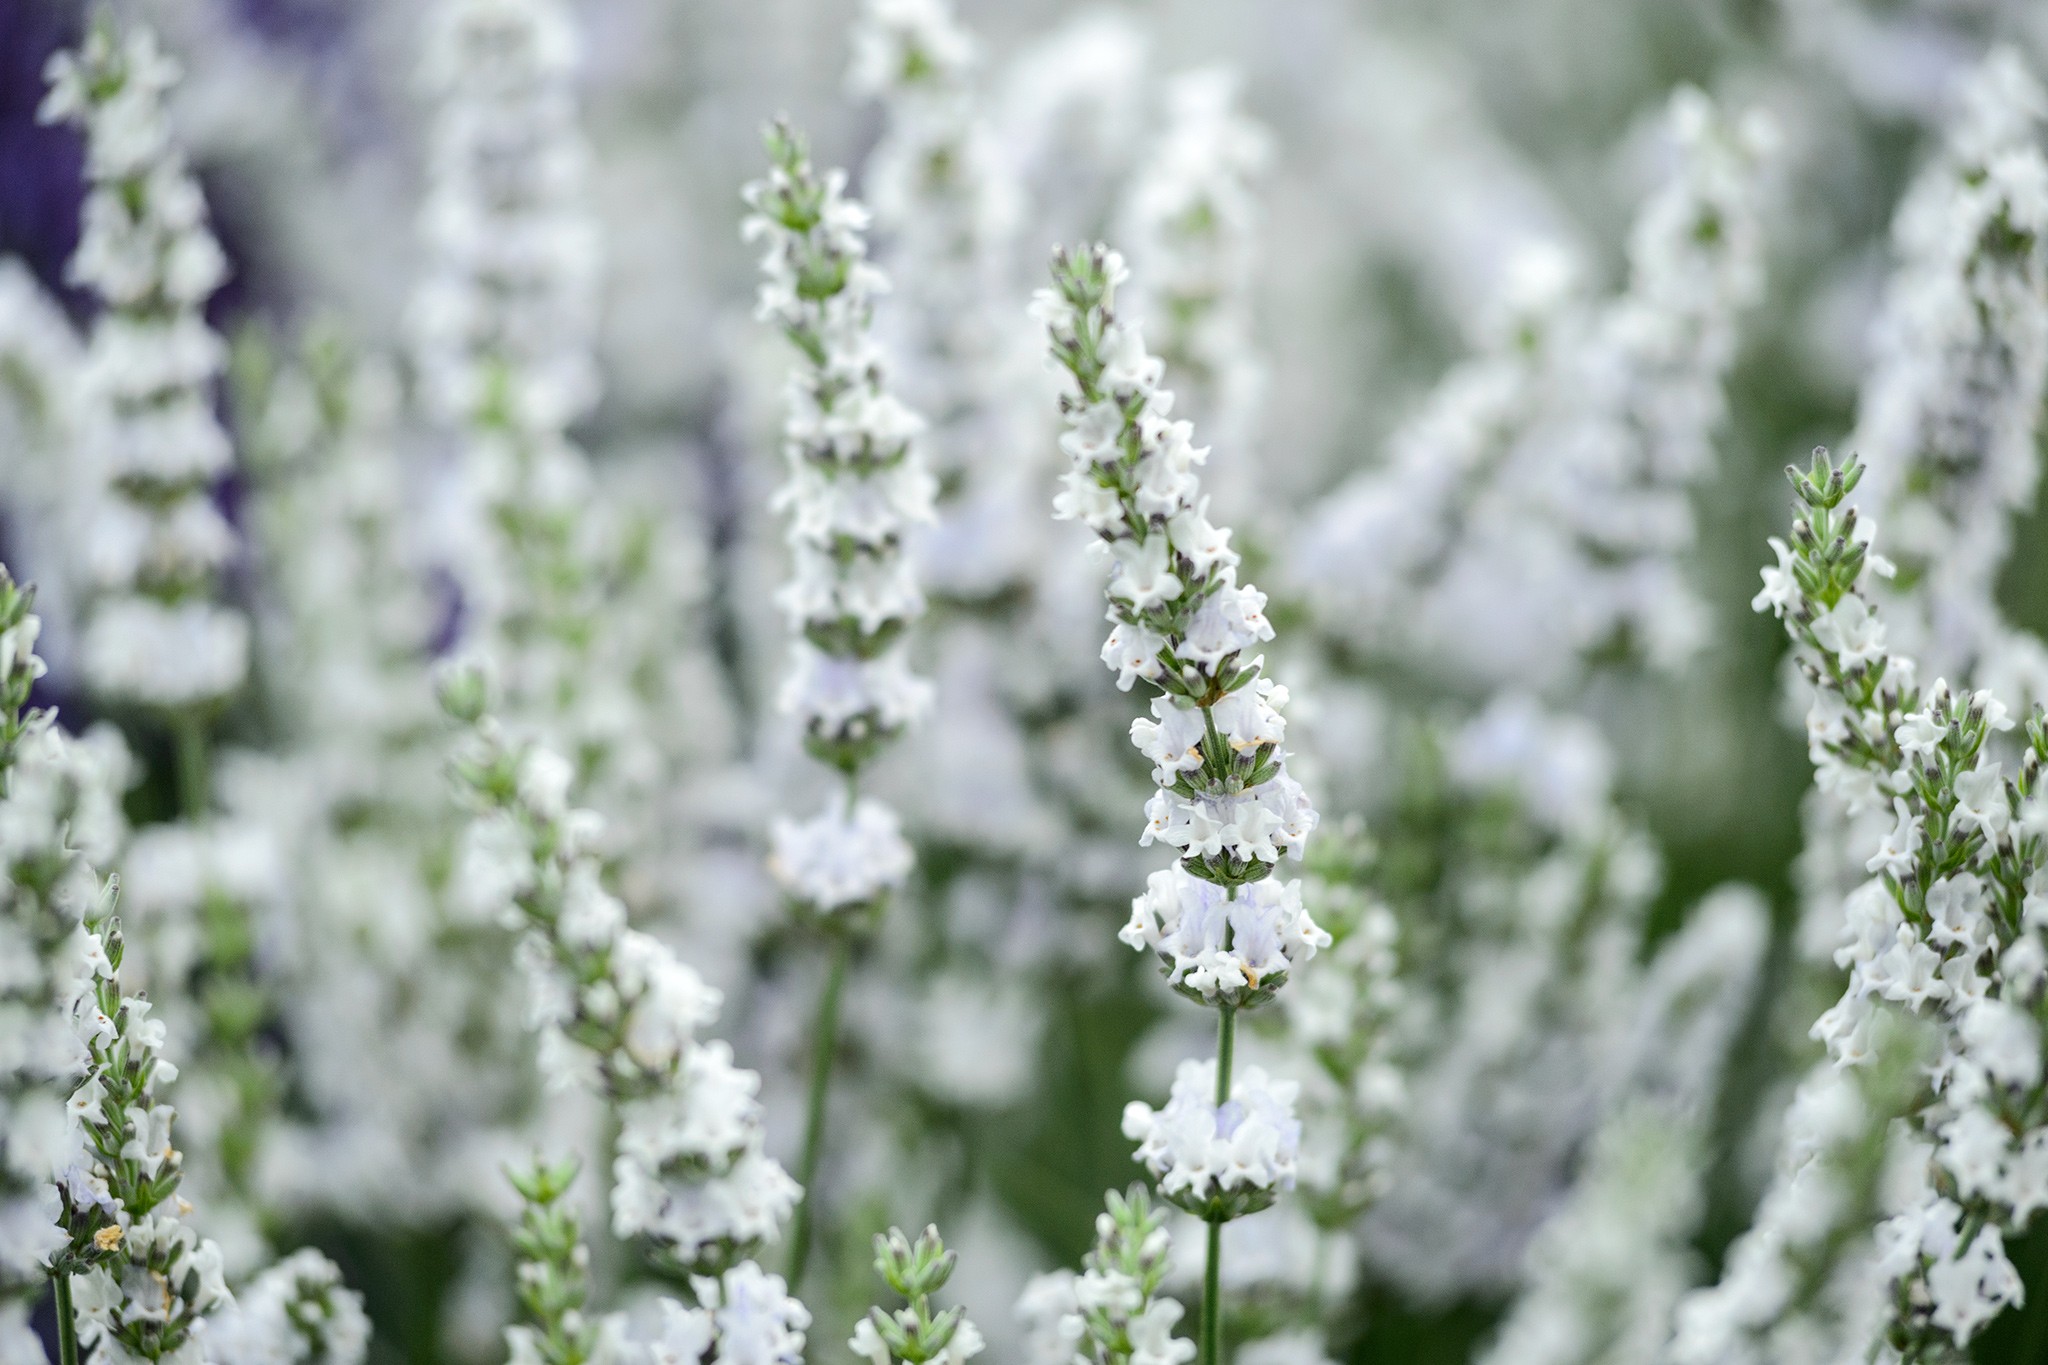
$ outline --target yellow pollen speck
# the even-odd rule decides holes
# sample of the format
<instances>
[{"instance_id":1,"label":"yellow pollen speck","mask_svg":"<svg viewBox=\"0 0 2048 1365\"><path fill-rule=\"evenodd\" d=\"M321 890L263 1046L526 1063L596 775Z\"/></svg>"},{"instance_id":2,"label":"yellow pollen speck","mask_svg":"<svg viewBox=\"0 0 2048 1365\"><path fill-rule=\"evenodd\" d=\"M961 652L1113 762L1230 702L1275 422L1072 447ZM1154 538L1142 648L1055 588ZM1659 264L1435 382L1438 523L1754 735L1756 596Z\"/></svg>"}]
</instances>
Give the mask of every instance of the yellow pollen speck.
<instances>
[{"instance_id":1,"label":"yellow pollen speck","mask_svg":"<svg viewBox=\"0 0 2048 1365\"><path fill-rule=\"evenodd\" d=\"M110 1251L122 1241L123 1229L117 1225L110 1225L97 1231L92 1238L96 1248L101 1251Z\"/></svg>"}]
</instances>

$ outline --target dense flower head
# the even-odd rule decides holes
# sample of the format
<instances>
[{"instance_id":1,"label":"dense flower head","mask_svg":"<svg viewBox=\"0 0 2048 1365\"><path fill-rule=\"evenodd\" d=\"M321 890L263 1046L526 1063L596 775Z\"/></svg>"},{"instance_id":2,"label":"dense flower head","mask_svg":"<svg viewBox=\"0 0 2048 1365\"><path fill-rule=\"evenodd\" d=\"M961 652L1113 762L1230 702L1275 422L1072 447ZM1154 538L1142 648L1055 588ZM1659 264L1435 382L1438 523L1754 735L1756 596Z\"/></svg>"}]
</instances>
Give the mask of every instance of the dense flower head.
<instances>
[{"instance_id":1,"label":"dense flower head","mask_svg":"<svg viewBox=\"0 0 2048 1365\"><path fill-rule=\"evenodd\" d=\"M1209 452L1194 445L1191 424L1172 419L1173 394L1162 387L1163 363L1147 353L1139 330L1115 311L1116 290L1130 274L1118 253L1100 246L1055 256L1053 288L1037 291L1031 312L1048 330L1054 362L1063 373L1061 448L1071 461L1055 506L1056 516L1088 524L1109 567L1109 637L1102 656L1125 690L1141 678L1159 690L1152 720L1135 723L1131 738L1153 760L1159 789L1147 809L1146 845L1157 839L1178 848L1186 871L1229 889L1268 877L1283 856L1299 856L1317 818L1305 794L1285 770L1283 707L1287 691L1261 676L1264 657L1251 652L1274 636L1262 592L1237 580L1238 559L1227 530L1212 523L1197 471Z\"/></svg>"},{"instance_id":2,"label":"dense flower head","mask_svg":"<svg viewBox=\"0 0 2048 1365\"><path fill-rule=\"evenodd\" d=\"M1153 1174L1162 1197L1207 1219L1229 1219L1270 1206L1280 1191L1294 1188L1302 1127L1293 1113L1299 1084L1271 1078L1261 1067L1250 1067L1233 1077L1228 1098L1217 1100L1217 1062L1189 1059L1178 1065L1168 1104L1159 1110L1135 1101L1125 1107L1123 1134L1139 1144L1135 1157Z\"/></svg>"},{"instance_id":3,"label":"dense flower head","mask_svg":"<svg viewBox=\"0 0 2048 1365\"><path fill-rule=\"evenodd\" d=\"M914 855L892 810L877 800L839 801L808 821L778 820L772 830L771 870L790 898L822 914L852 912L877 905L889 892L901 888L913 867Z\"/></svg>"},{"instance_id":4,"label":"dense flower head","mask_svg":"<svg viewBox=\"0 0 2048 1365\"><path fill-rule=\"evenodd\" d=\"M926 609L907 551L907 532L931 520L936 486L916 450L924 423L888 390L872 329L875 298L888 288L884 275L866 259L867 210L844 196L844 172L815 173L799 136L779 124L769 132L770 175L746 187L745 237L764 244L757 316L776 324L802 355L788 385L784 445L788 476L774 502L786 515L793 576L776 598L797 641L782 706L803 722L808 747L822 760L854 772L925 709L928 692L908 668L902 634Z\"/></svg>"},{"instance_id":5,"label":"dense flower head","mask_svg":"<svg viewBox=\"0 0 2048 1365\"><path fill-rule=\"evenodd\" d=\"M744 1261L716 1276L694 1276L690 1281L697 1305L688 1307L666 1298L661 1301L662 1319L659 1334L636 1344L645 1352L648 1365L801 1365L811 1316L803 1304L789 1294L783 1277L764 1271L753 1261Z\"/></svg>"},{"instance_id":6,"label":"dense flower head","mask_svg":"<svg viewBox=\"0 0 2048 1365\"><path fill-rule=\"evenodd\" d=\"M1194 999L1242 1008L1268 1000L1288 980L1289 972L1332 941L1303 908L1300 883L1270 879L1239 889L1234 898L1216 884L1194 877L1178 864L1150 875L1146 892L1133 900L1131 920L1118 935L1127 945L1156 952L1171 984Z\"/></svg>"}]
</instances>

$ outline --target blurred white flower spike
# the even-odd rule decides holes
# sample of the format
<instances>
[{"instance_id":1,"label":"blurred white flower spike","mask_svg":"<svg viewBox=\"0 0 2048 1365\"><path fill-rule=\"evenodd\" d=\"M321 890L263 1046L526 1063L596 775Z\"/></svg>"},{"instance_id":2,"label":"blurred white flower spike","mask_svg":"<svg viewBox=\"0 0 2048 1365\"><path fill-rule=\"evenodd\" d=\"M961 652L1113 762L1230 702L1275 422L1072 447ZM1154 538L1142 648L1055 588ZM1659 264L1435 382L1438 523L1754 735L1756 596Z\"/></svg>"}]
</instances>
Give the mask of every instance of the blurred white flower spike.
<instances>
[{"instance_id":1,"label":"blurred white flower spike","mask_svg":"<svg viewBox=\"0 0 2048 1365\"><path fill-rule=\"evenodd\" d=\"M1960 111L1933 162L1917 176L1892 221L1895 268L1873 336L1874 360L1862 389L1852 447L1870 470L1857 504L1880 519L1899 574L1875 588L1899 647L1933 675L1978 678L2017 705L2048 699L2048 653L2037 639L2008 625L1995 598L1996 580L2011 548L2013 519L2031 507L2039 480L2038 429L2048 370L2048 161L2042 147L2048 98L2016 52L2000 48L1963 84Z\"/></svg>"},{"instance_id":2,"label":"blurred white flower spike","mask_svg":"<svg viewBox=\"0 0 2048 1365\"><path fill-rule=\"evenodd\" d=\"M1410 653L1464 689L1567 689L1593 658L1622 646L1661 667L1681 666L1705 645L1706 606L1685 574L1696 534L1690 493L1713 469L1713 443L1727 410L1722 383L1735 358L1738 321L1762 294L1763 173L1774 139L1762 116L1729 117L1697 90L1682 89L1671 100L1666 122L1675 154L1666 184L1642 207L1629 238L1627 288L1603 307L1588 300L1571 264L1553 249L1532 248L1521 255L1489 349L1455 369L1392 444L1385 464L1348 481L1317 511L1290 562L1292 577L1320 606L1327 626L1367 651Z\"/></svg>"},{"instance_id":3,"label":"blurred white flower spike","mask_svg":"<svg viewBox=\"0 0 2048 1365\"><path fill-rule=\"evenodd\" d=\"M146 26L119 27L97 20L76 51L59 53L49 64L42 119L74 123L85 131L87 193L80 240L67 274L101 301L78 376L77 481L86 518L73 548L90 598L81 649L89 685L106 698L185 716L220 702L241 687L249 668L249 629L245 617L211 599L222 573L237 552L236 536L211 495L235 462L233 449L215 414L215 384L226 362L226 347L205 321L204 307L228 274L225 257L209 229L206 200L170 128L165 103L181 72Z\"/></svg>"}]
</instances>

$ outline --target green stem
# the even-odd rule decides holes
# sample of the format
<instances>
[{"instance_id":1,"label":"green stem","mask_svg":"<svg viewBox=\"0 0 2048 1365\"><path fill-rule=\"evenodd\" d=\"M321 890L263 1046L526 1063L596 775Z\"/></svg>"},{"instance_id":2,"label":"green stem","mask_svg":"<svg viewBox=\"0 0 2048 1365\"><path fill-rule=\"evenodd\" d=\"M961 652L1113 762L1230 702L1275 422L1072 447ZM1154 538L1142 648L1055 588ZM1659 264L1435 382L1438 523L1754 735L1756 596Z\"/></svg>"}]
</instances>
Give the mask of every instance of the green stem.
<instances>
[{"instance_id":1,"label":"green stem","mask_svg":"<svg viewBox=\"0 0 2048 1365\"><path fill-rule=\"evenodd\" d=\"M181 818L190 821L200 820L209 807L209 745L205 723L197 713L189 710L180 713L173 722L177 786Z\"/></svg>"},{"instance_id":2,"label":"green stem","mask_svg":"<svg viewBox=\"0 0 2048 1365\"><path fill-rule=\"evenodd\" d=\"M1200 1365L1221 1365L1221 1306L1220 1283L1222 1218L1212 1218L1208 1223L1204 1288L1200 1324ZM1235 1040L1235 1009L1227 1004L1219 1007L1219 1028L1217 1054L1216 1106L1220 1107L1229 1100Z\"/></svg>"},{"instance_id":3,"label":"green stem","mask_svg":"<svg viewBox=\"0 0 2048 1365\"><path fill-rule=\"evenodd\" d=\"M793 1221L787 1276L792 1293L801 1285L813 1235L816 1198L815 1181L821 1153L829 1085L837 1044L839 1004L850 957L850 937L844 930L834 934L831 960L815 1026L805 1131L798 1180L804 1191Z\"/></svg>"},{"instance_id":4,"label":"green stem","mask_svg":"<svg viewBox=\"0 0 2048 1365\"><path fill-rule=\"evenodd\" d=\"M69 1273L64 1271L53 1276L59 1348L59 1365L79 1365L79 1348Z\"/></svg>"},{"instance_id":5,"label":"green stem","mask_svg":"<svg viewBox=\"0 0 2048 1365\"><path fill-rule=\"evenodd\" d=\"M1207 1225L1207 1250L1200 1324L1200 1365L1218 1365L1220 1346L1220 1277L1222 1220L1211 1219Z\"/></svg>"}]
</instances>

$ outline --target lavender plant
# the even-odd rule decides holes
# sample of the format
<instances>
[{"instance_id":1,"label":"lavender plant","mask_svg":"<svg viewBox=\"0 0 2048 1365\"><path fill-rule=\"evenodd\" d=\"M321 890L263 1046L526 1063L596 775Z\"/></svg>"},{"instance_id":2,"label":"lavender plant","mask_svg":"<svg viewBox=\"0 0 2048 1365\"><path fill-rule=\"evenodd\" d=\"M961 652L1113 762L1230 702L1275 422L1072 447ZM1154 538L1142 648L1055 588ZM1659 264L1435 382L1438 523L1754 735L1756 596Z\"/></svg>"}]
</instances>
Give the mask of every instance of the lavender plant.
<instances>
[{"instance_id":1,"label":"lavender plant","mask_svg":"<svg viewBox=\"0 0 2048 1365\"><path fill-rule=\"evenodd\" d=\"M594 812L568 804L574 773L569 761L540 743L513 743L486 709L485 676L474 667L452 669L441 680L441 699L449 715L471 727L455 771L476 812L465 841L461 874L480 904L494 904L522 933L519 956L530 994L530 1025L539 1033L541 1065L558 1088L587 1086L602 1096L619 1126L610 1198L613 1230L620 1238L643 1237L658 1259L684 1269L717 1271L776 1239L801 1190L764 1151L757 1075L733 1065L730 1047L695 1036L715 1018L722 998L660 941L627 925L624 907L604 886L600 855L604 821Z\"/></svg>"},{"instance_id":2,"label":"lavender plant","mask_svg":"<svg viewBox=\"0 0 2048 1365\"><path fill-rule=\"evenodd\" d=\"M1813 1029L1839 1065L1854 1065L1870 1055L1883 1001L1936 1019L1943 1052L1911 1121L1930 1150L1913 1192L1880 1228L1880 1263L1889 1284L1880 1344L1903 1360L1944 1358L1966 1347L1979 1330L2022 1293L2003 1239L2024 1230L2038 1206L2028 1106L2039 1083L2041 948L2025 908L2041 851L2025 814L2048 735L2036 711L2010 780L1995 737L2014 726L2002 703L1986 691L1956 696L1941 679L1921 689L1911 659L1893 653L1862 584L1896 571L1871 549L1874 532L1845 501L1863 477L1854 457L1839 465L1819 450L1809 470L1789 470L1799 504L1790 545L1774 539L1779 565L1768 569L1754 605L1783 619L1813 693L1807 731L1817 781L1856 808L1892 796L1898 823L1869 861L1877 890L1852 899L1846 946L1849 988Z\"/></svg>"},{"instance_id":3,"label":"lavender plant","mask_svg":"<svg viewBox=\"0 0 2048 1365\"><path fill-rule=\"evenodd\" d=\"M870 333L874 300L886 281L865 259L866 209L843 196L844 172L816 175L800 135L779 122L767 134L771 174L747 186L746 236L765 243L757 316L775 323L803 357L788 386L784 452L790 474L775 500L787 513L793 576L776 599L795 640L781 708L799 719L807 751L843 776L844 790L815 818L775 824L771 867L788 897L830 940L830 959L814 1032L814 1056L799 1179L809 1192L792 1231L790 1274L800 1282L810 1250L830 1076L837 1045L839 1001L853 947L912 871L913 854L890 807L858 792L862 771L930 704L930 687L910 671L905 633L926 607L905 542L910 528L930 518L935 487L914 442L924 423L885 387L882 358Z\"/></svg>"},{"instance_id":4,"label":"lavender plant","mask_svg":"<svg viewBox=\"0 0 2048 1365\"><path fill-rule=\"evenodd\" d=\"M1233 1076L1236 1012L1269 1001L1293 970L1331 940L1302 909L1298 885L1268 881L1283 856L1299 856L1317 816L1301 786L1285 770L1285 689L1262 676L1263 657L1246 653L1274 636L1261 592L1239 583L1228 531L1210 523L1196 470L1208 452L1193 445L1190 424L1170 420L1172 394L1160 388L1164 366L1146 352L1140 332L1115 314L1115 289L1129 276L1120 256L1101 246L1054 256L1054 287L1035 294L1032 314L1047 327L1054 359L1072 379L1060 398L1068 429L1060 444L1072 461L1055 514L1087 523L1107 549L1111 634L1101 653L1125 691L1142 678L1157 690L1152 719L1133 722L1132 741L1152 762L1157 784L1140 843L1162 842L1180 850L1173 867L1154 876L1121 937L1138 950L1155 952L1178 991L1219 1011L1215 1060L1182 1062L1164 1110L1133 1102L1123 1125L1165 1197L1209 1223L1201 1338L1204 1365L1221 1360L1220 1241L1223 1224L1271 1205L1280 1189L1293 1186L1301 1127L1291 1111L1298 1087L1255 1068Z\"/></svg>"},{"instance_id":5,"label":"lavender plant","mask_svg":"<svg viewBox=\"0 0 2048 1365\"><path fill-rule=\"evenodd\" d=\"M102 301L79 376L84 427L79 436L80 486L91 484L93 537L79 548L89 556L82 568L95 596L80 647L93 690L112 700L152 708L178 735L181 802L188 816L199 817L207 805L205 743L209 712L242 685L248 668L248 622L211 598L221 571L236 550L234 533L207 494L232 465L233 451L215 416L211 389L225 361L225 348L203 319L203 306L226 276L226 260L208 228L204 197L169 129L163 104L180 71L146 27L122 29L96 22L79 49L52 59L41 118L74 123L87 132L87 196L81 240L68 274Z\"/></svg>"}]
</instances>

